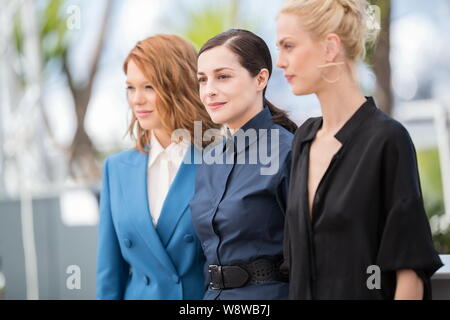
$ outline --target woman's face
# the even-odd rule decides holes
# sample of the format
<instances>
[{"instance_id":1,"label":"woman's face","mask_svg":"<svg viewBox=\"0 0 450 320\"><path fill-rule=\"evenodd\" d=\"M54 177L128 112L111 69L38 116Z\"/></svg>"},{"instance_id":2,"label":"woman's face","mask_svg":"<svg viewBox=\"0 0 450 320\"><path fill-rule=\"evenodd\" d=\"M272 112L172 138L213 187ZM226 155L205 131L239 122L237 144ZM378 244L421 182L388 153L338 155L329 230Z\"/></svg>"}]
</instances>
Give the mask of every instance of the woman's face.
<instances>
[{"instance_id":1,"label":"woman's face","mask_svg":"<svg viewBox=\"0 0 450 320\"><path fill-rule=\"evenodd\" d=\"M128 62L127 69L127 98L130 106L141 127L145 130L154 130L161 129L162 125L156 107L157 96L155 91L145 76L132 59Z\"/></svg>"},{"instance_id":2,"label":"woman's face","mask_svg":"<svg viewBox=\"0 0 450 320\"><path fill-rule=\"evenodd\" d=\"M277 66L283 69L286 79L291 84L292 92L296 95L303 95L315 93L320 89L323 84L321 76L321 71L318 67L326 62L325 51L323 43L313 40L309 33L301 26L299 17L292 14L281 14L277 21L277 45L279 48L279 53L277 61Z\"/></svg>"},{"instance_id":3,"label":"woman's face","mask_svg":"<svg viewBox=\"0 0 450 320\"><path fill-rule=\"evenodd\" d=\"M225 46L218 46L204 52L198 57L198 69L199 91L200 97L213 122L220 124L224 124L233 129L238 129L248 120L246 116L252 112L259 99L262 99L262 91L266 85L258 81L258 76L252 77L248 70L243 67L238 60L238 56Z\"/></svg>"}]
</instances>

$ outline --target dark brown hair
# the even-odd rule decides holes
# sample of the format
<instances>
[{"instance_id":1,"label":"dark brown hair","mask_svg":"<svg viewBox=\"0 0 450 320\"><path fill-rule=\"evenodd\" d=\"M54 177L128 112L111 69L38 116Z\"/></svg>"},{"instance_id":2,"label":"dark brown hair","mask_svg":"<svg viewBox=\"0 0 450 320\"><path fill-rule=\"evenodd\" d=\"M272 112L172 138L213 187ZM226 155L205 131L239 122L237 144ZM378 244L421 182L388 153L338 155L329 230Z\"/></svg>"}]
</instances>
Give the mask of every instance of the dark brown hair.
<instances>
[{"instance_id":1,"label":"dark brown hair","mask_svg":"<svg viewBox=\"0 0 450 320\"><path fill-rule=\"evenodd\" d=\"M268 69L270 78L272 71L272 60L269 48L262 38L249 31L240 29L231 29L219 34L208 40L201 48L198 55L200 55L206 51L219 46L225 46L238 56L240 64L255 78L263 68ZM289 131L293 133L297 130L297 125L288 117L286 112L278 108L265 98L266 87L263 92L263 103L267 105L272 115L272 120L276 123L282 126Z\"/></svg>"}]
</instances>

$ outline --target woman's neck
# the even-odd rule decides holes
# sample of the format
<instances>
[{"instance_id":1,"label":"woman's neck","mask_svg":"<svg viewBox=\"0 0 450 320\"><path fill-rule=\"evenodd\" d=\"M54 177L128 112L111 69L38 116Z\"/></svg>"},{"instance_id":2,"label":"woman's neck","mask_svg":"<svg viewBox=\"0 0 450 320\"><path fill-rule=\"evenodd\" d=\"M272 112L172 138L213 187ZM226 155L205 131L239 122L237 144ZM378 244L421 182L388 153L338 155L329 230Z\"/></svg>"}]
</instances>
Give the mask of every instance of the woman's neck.
<instances>
[{"instance_id":1,"label":"woman's neck","mask_svg":"<svg viewBox=\"0 0 450 320\"><path fill-rule=\"evenodd\" d=\"M263 110L263 102L258 99L258 102L257 102L250 107L246 109L247 110L236 119L232 121L227 123L226 126L230 131L233 134L237 131L243 126L260 112Z\"/></svg>"},{"instance_id":2,"label":"woman's neck","mask_svg":"<svg viewBox=\"0 0 450 320\"><path fill-rule=\"evenodd\" d=\"M356 83L352 81L344 81L331 85L316 94L320 102L323 118L323 124L321 130L324 134L329 133L335 135L351 117L362 105L367 100Z\"/></svg>"},{"instance_id":3,"label":"woman's neck","mask_svg":"<svg viewBox=\"0 0 450 320\"><path fill-rule=\"evenodd\" d=\"M159 142L161 146L165 149L166 148L170 145L171 141L171 135L164 130L162 130L154 129L153 132L155 137Z\"/></svg>"}]
</instances>

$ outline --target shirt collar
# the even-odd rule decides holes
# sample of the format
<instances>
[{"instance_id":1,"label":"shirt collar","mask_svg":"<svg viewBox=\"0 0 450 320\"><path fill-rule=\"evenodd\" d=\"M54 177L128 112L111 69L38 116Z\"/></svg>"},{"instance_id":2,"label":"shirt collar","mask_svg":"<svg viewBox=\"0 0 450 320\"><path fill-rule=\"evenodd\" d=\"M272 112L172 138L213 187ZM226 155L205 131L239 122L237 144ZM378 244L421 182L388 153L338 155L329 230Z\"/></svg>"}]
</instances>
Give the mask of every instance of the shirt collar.
<instances>
[{"instance_id":1,"label":"shirt collar","mask_svg":"<svg viewBox=\"0 0 450 320\"><path fill-rule=\"evenodd\" d=\"M183 141L178 143L174 142L170 144L165 148L161 145L159 141L156 137L153 132L151 132L150 143L150 148L148 166L152 166L153 164L159 157L163 153L167 153L169 160L173 161L177 161L183 158L186 152L189 147L189 143Z\"/></svg>"},{"instance_id":2,"label":"shirt collar","mask_svg":"<svg viewBox=\"0 0 450 320\"><path fill-rule=\"evenodd\" d=\"M149 153L149 157L148 166L150 167L156 160L159 156L164 150L159 141L154 134L152 130L151 134L150 139L149 149L150 147Z\"/></svg>"},{"instance_id":3,"label":"shirt collar","mask_svg":"<svg viewBox=\"0 0 450 320\"><path fill-rule=\"evenodd\" d=\"M235 140L236 138L236 132L241 131L245 132L249 129L254 129L256 132L256 140L250 138L245 140L245 144L238 144L237 147L236 153L240 153L242 151L248 146L255 142L259 138L259 129L269 129L273 123L272 119L272 115L268 107L264 106L262 110L255 116L247 122L238 130L233 134L231 132L227 127L224 142L224 149L226 144L232 141L236 144Z\"/></svg>"},{"instance_id":4,"label":"shirt collar","mask_svg":"<svg viewBox=\"0 0 450 320\"><path fill-rule=\"evenodd\" d=\"M263 129L268 129L273 123L272 119L272 115L268 107L264 106L262 110L255 116L242 126L240 129L244 131L251 128L256 130Z\"/></svg>"},{"instance_id":5,"label":"shirt collar","mask_svg":"<svg viewBox=\"0 0 450 320\"><path fill-rule=\"evenodd\" d=\"M373 97L366 97L367 100L362 105L350 118L339 131L335 134L335 138L343 144L344 144L351 139L355 131L368 117L372 115L377 108L374 101ZM323 122L323 118L321 116L318 120L311 123L308 132L301 140L301 142L307 142L313 140L316 135L317 131L321 128Z\"/></svg>"}]
</instances>

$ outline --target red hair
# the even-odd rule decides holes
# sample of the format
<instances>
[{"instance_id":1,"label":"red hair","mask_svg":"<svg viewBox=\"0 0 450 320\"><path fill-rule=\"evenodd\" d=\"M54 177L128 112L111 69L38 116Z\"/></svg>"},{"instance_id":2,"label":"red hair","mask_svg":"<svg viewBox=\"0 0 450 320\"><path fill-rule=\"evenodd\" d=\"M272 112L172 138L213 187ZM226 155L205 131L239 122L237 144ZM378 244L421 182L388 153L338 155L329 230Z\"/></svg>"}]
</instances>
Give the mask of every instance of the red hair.
<instances>
[{"instance_id":1,"label":"red hair","mask_svg":"<svg viewBox=\"0 0 450 320\"><path fill-rule=\"evenodd\" d=\"M170 133L176 129L188 129L192 142L199 147L208 143L194 141L194 121L202 121L202 137L205 130L219 127L212 122L201 101L198 93L197 68L197 53L194 47L187 41L175 35L165 35L161 34L149 37L139 42L130 52L125 60L123 68L126 75L129 61L132 60L138 67L152 85L157 95L156 108L160 116L163 127ZM142 128L133 113L131 122L127 132L136 142L135 149L146 152L145 147L150 143L150 132Z\"/></svg>"}]
</instances>

